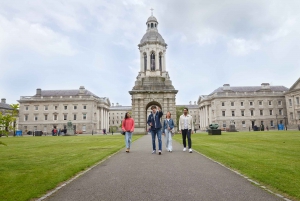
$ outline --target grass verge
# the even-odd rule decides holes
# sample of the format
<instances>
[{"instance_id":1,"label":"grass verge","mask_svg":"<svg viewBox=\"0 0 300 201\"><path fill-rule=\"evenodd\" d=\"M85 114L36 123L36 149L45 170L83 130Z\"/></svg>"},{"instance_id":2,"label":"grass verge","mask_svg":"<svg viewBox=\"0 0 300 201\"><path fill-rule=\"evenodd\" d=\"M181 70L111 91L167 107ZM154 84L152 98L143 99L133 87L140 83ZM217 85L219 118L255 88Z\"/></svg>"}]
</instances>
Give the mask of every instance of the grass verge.
<instances>
[{"instance_id":1,"label":"grass verge","mask_svg":"<svg viewBox=\"0 0 300 201\"><path fill-rule=\"evenodd\" d=\"M60 183L69 179L79 172L84 170L112 154L125 147L124 136L119 135L109 136L89 135L91 136L81 136L59 137L51 136L45 137L18 137L0 138L8 146L0 146L0 179L1 183L0 194L0 200L17 200L21 201L39 197L48 191L54 188ZM133 141L143 136L141 135L133 135Z\"/></svg>"},{"instance_id":2,"label":"grass verge","mask_svg":"<svg viewBox=\"0 0 300 201\"><path fill-rule=\"evenodd\" d=\"M192 135L192 145L193 149L223 164L232 169L237 170L241 173L255 180L276 192L278 192L290 198L300 200L300 131L266 131L264 132L235 132L237 133L222 132L222 135L209 135L206 133ZM176 135L174 139L181 143L182 143L181 135Z\"/></svg>"}]
</instances>

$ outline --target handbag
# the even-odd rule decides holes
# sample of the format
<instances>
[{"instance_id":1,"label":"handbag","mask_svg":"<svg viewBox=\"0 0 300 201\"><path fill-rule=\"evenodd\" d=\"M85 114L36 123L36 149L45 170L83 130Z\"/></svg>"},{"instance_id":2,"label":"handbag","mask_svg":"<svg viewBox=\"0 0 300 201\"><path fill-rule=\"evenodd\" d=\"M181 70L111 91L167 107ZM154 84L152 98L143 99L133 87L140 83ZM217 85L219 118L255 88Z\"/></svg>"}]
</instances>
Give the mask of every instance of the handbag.
<instances>
[{"instance_id":1,"label":"handbag","mask_svg":"<svg viewBox=\"0 0 300 201\"><path fill-rule=\"evenodd\" d=\"M123 131L120 133L123 135L125 135L125 132Z\"/></svg>"}]
</instances>

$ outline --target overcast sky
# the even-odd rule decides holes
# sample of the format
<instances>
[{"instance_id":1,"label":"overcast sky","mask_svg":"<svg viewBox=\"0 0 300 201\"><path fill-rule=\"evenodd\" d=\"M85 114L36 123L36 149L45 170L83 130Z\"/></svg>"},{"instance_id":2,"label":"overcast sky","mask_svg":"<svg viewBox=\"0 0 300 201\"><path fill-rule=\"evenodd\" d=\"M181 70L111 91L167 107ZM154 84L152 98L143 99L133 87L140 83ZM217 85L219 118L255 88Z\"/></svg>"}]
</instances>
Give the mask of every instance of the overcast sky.
<instances>
[{"instance_id":1,"label":"overcast sky","mask_svg":"<svg viewBox=\"0 0 300 201\"><path fill-rule=\"evenodd\" d=\"M111 103L118 103L122 105L131 105L131 98L128 92L132 89L139 70L139 54L138 45L141 39L146 32L146 22L151 13L150 8L154 8L154 15L159 22L158 29L168 45L166 60L167 69L174 86L179 92L177 96L177 104L186 104L190 101L197 101L199 95L206 95L226 83L232 86L258 86L262 83L266 82L272 85L283 85L289 88L300 76L300 0L271 0L267 1L259 0L188 0L184 1L174 0L71 0L65 1L45 0L41 1L7 0L0 0L0 98L6 98L8 103L16 103L20 96L33 96L37 88L44 90L67 89L78 89L82 86L101 97L109 97Z\"/></svg>"}]
</instances>

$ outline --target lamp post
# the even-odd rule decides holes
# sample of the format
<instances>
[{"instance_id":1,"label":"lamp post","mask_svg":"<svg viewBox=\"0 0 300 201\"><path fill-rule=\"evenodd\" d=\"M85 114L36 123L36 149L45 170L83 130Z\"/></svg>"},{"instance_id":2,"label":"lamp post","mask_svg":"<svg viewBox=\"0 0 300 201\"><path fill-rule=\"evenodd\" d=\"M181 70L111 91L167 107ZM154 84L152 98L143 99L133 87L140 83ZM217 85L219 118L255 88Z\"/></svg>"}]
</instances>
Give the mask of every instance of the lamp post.
<instances>
[{"instance_id":1,"label":"lamp post","mask_svg":"<svg viewBox=\"0 0 300 201\"><path fill-rule=\"evenodd\" d=\"M277 130L279 130L278 125L278 121L277 116L279 115L276 114L277 127Z\"/></svg>"},{"instance_id":2,"label":"lamp post","mask_svg":"<svg viewBox=\"0 0 300 201\"><path fill-rule=\"evenodd\" d=\"M287 117L285 116L284 115L285 125L285 130L287 130L286 123L287 125L286 119L287 121Z\"/></svg>"}]
</instances>

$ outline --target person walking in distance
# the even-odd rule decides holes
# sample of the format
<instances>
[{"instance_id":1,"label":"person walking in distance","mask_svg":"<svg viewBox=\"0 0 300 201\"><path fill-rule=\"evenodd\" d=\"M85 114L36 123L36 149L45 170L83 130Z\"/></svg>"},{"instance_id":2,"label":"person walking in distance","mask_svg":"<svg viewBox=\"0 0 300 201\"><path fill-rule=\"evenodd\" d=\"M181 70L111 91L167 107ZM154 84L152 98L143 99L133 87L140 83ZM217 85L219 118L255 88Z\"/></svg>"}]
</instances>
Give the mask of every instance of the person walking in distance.
<instances>
[{"instance_id":1,"label":"person walking in distance","mask_svg":"<svg viewBox=\"0 0 300 201\"><path fill-rule=\"evenodd\" d=\"M156 136L157 134L159 149L159 155L161 155L162 147L162 139L161 141L162 130L161 132L162 126L160 120L163 114L163 113L160 108L154 105L150 107L152 111L151 113L148 117L147 123L151 128L150 127L152 138L152 147L153 149L152 154L155 154L156 152Z\"/></svg>"},{"instance_id":2,"label":"person walking in distance","mask_svg":"<svg viewBox=\"0 0 300 201\"><path fill-rule=\"evenodd\" d=\"M125 133L125 137L126 151L128 154L130 151L131 141L133 130L134 132L134 121L129 112L126 112L125 115L125 117L122 123L122 129Z\"/></svg>"},{"instance_id":3,"label":"person walking in distance","mask_svg":"<svg viewBox=\"0 0 300 201\"><path fill-rule=\"evenodd\" d=\"M166 117L165 121L164 119L163 127L163 131L162 131L165 136L166 149L170 152L172 152L172 137L173 133L172 133L174 126L174 122L172 118L171 120L171 113L169 112L167 112Z\"/></svg>"},{"instance_id":4,"label":"person walking in distance","mask_svg":"<svg viewBox=\"0 0 300 201\"><path fill-rule=\"evenodd\" d=\"M189 153L192 153L192 147L191 134L193 133L194 127L193 122L193 118L192 116L188 114L188 108L184 108L183 110L183 114L180 116L179 123L179 130L180 130L182 135L183 145L184 146L183 151L186 151L186 138L188 138L188 143Z\"/></svg>"}]
</instances>

